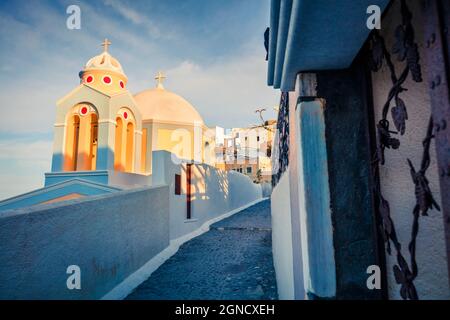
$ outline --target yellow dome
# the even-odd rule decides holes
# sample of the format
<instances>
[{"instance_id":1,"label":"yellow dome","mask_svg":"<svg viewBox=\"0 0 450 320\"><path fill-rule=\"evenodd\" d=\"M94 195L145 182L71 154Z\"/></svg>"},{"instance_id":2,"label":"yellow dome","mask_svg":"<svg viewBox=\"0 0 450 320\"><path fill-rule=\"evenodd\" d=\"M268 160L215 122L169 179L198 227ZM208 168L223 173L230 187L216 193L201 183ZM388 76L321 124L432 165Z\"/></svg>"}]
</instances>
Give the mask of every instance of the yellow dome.
<instances>
[{"instance_id":1,"label":"yellow dome","mask_svg":"<svg viewBox=\"0 0 450 320\"><path fill-rule=\"evenodd\" d=\"M113 72L117 73L127 79L122 67L118 60L111 56L108 51L108 47L111 43L106 38L101 46L104 46L104 50L101 54L94 57L89 60L86 64L84 68L84 72L93 71L106 71Z\"/></svg>"},{"instance_id":2,"label":"yellow dome","mask_svg":"<svg viewBox=\"0 0 450 320\"><path fill-rule=\"evenodd\" d=\"M125 92L128 79L125 74L120 63L108 53L108 46L112 43L105 39L102 45L104 47L104 51L100 54L90 59L86 64L83 71L80 73L81 83L82 83L99 91L109 95L118 94Z\"/></svg>"},{"instance_id":3,"label":"yellow dome","mask_svg":"<svg viewBox=\"0 0 450 320\"><path fill-rule=\"evenodd\" d=\"M142 120L150 120L166 122L173 122L189 124L198 124L203 125L204 123L202 118L193 106L182 97L172 92L165 90L160 83L157 88L146 90L135 95L134 97L142 116Z\"/></svg>"}]
</instances>

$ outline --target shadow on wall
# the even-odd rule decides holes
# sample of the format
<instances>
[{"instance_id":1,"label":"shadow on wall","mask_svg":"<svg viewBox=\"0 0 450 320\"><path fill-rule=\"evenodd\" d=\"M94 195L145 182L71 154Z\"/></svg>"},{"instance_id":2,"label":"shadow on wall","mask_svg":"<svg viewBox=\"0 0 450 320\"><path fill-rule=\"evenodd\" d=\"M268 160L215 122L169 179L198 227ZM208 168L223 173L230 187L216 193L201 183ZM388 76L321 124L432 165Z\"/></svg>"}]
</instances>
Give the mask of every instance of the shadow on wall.
<instances>
[{"instance_id":1,"label":"shadow on wall","mask_svg":"<svg viewBox=\"0 0 450 320\"><path fill-rule=\"evenodd\" d=\"M228 176L226 172L223 172L207 165L195 165L192 169L192 178L191 183L192 201L199 200L210 200L212 195L216 194L216 196L219 195L225 200L229 197ZM186 166L182 170L186 172ZM217 184L211 184L215 181L217 181Z\"/></svg>"},{"instance_id":2,"label":"shadow on wall","mask_svg":"<svg viewBox=\"0 0 450 320\"><path fill-rule=\"evenodd\" d=\"M219 185L220 191L224 194L224 198L227 198L228 196L229 191L229 187L227 175L227 172L222 170L218 170L217 173L219 177Z\"/></svg>"},{"instance_id":3,"label":"shadow on wall","mask_svg":"<svg viewBox=\"0 0 450 320\"><path fill-rule=\"evenodd\" d=\"M175 239L186 235L196 230L210 220L262 198L262 189L260 185L256 184L247 176L233 171L229 172L220 170L206 164L192 163L183 162L167 151L154 151L152 161L154 183L168 184L170 189L170 226L171 239ZM177 195L175 183L177 174L181 176L181 193ZM188 194L188 167L190 167L191 174L190 185L190 198Z\"/></svg>"},{"instance_id":4,"label":"shadow on wall","mask_svg":"<svg viewBox=\"0 0 450 320\"><path fill-rule=\"evenodd\" d=\"M111 148L103 147L99 147L95 155L96 159L95 170L110 170L114 169L114 153ZM68 161L73 162L72 158L67 159L67 155L65 156L60 153L55 153L52 157L52 161L51 172L70 172L73 170L64 170L66 159ZM83 157L87 157L84 154ZM83 170L78 170L81 171Z\"/></svg>"},{"instance_id":5,"label":"shadow on wall","mask_svg":"<svg viewBox=\"0 0 450 320\"><path fill-rule=\"evenodd\" d=\"M221 211L226 212L237 208L257 199L262 197L262 189L261 185L255 183L246 175L233 171L224 171L205 164L192 165L192 171L191 190L192 194L191 199L195 208L201 206L200 202L207 202L211 201L215 211ZM186 166L183 166L183 170L186 171Z\"/></svg>"}]
</instances>

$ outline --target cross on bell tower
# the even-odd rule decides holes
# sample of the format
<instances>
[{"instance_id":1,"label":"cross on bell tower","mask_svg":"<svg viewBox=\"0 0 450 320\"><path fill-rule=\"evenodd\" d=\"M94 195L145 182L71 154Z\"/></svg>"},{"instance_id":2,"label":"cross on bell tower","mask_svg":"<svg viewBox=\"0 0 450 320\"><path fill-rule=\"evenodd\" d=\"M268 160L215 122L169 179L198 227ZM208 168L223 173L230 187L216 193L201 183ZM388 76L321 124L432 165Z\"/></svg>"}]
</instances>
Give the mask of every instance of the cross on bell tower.
<instances>
[{"instance_id":1,"label":"cross on bell tower","mask_svg":"<svg viewBox=\"0 0 450 320\"><path fill-rule=\"evenodd\" d=\"M111 43L107 38L105 38L101 45L102 46L104 47L104 52L107 52L108 51L108 47L112 44Z\"/></svg>"},{"instance_id":2,"label":"cross on bell tower","mask_svg":"<svg viewBox=\"0 0 450 320\"><path fill-rule=\"evenodd\" d=\"M157 88L164 89L163 82L166 78L166 77L160 70L156 76L155 75L155 80L157 80Z\"/></svg>"}]
</instances>

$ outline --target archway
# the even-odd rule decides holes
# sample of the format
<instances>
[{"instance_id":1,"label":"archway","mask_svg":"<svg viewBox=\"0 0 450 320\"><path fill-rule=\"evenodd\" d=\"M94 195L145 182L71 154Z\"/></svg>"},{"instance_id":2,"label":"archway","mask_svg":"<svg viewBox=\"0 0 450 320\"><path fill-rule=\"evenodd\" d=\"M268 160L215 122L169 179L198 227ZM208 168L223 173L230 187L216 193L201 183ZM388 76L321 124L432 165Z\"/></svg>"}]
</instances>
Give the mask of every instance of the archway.
<instances>
[{"instance_id":1,"label":"archway","mask_svg":"<svg viewBox=\"0 0 450 320\"><path fill-rule=\"evenodd\" d=\"M88 171L96 169L97 150L98 140L98 113L94 106L87 104L80 104L73 107L66 117L66 131L64 145L64 171Z\"/></svg>"},{"instance_id":2,"label":"archway","mask_svg":"<svg viewBox=\"0 0 450 320\"><path fill-rule=\"evenodd\" d=\"M134 172L135 146L135 126L136 128L135 119L133 113L127 108L121 108L118 112L116 119L115 144L114 155L114 167L116 171Z\"/></svg>"},{"instance_id":3,"label":"archway","mask_svg":"<svg viewBox=\"0 0 450 320\"><path fill-rule=\"evenodd\" d=\"M120 171L124 171L124 168L122 164L122 158L121 160L122 150L122 144L123 126L123 122L121 117L117 117L116 119L115 138L114 161L114 166L115 170Z\"/></svg>"},{"instance_id":4,"label":"archway","mask_svg":"<svg viewBox=\"0 0 450 320\"><path fill-rule=\"evenodd\" d=\"M128 122L127 126L126 139L126 171L129 172L133 172L134 148L134 123L132 122Z\"/></svg>"}]
</instances>

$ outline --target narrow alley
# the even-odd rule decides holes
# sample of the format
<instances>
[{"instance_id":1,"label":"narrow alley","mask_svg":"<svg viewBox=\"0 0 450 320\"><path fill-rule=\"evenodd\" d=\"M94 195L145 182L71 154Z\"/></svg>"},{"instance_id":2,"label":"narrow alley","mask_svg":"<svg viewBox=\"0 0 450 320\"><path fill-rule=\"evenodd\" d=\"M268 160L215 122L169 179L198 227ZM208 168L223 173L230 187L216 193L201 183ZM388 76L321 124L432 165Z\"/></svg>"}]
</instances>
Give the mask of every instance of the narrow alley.
<instances>
[{"instance_id":1,"label":"narrow alley","mask_svg":"<svg viewBox=\"0 0 450 320\"><path fill-rule=\"evenodd\" d=\"M277 299L277 293L275 275L272 256L270 201L265 200L211 226L210 231L182 245L177 253L168 260L131 294L126 299L136 300L169 299L191 300L202 299L247 299L270 300Z\"/></svg>"}]
</instances>

